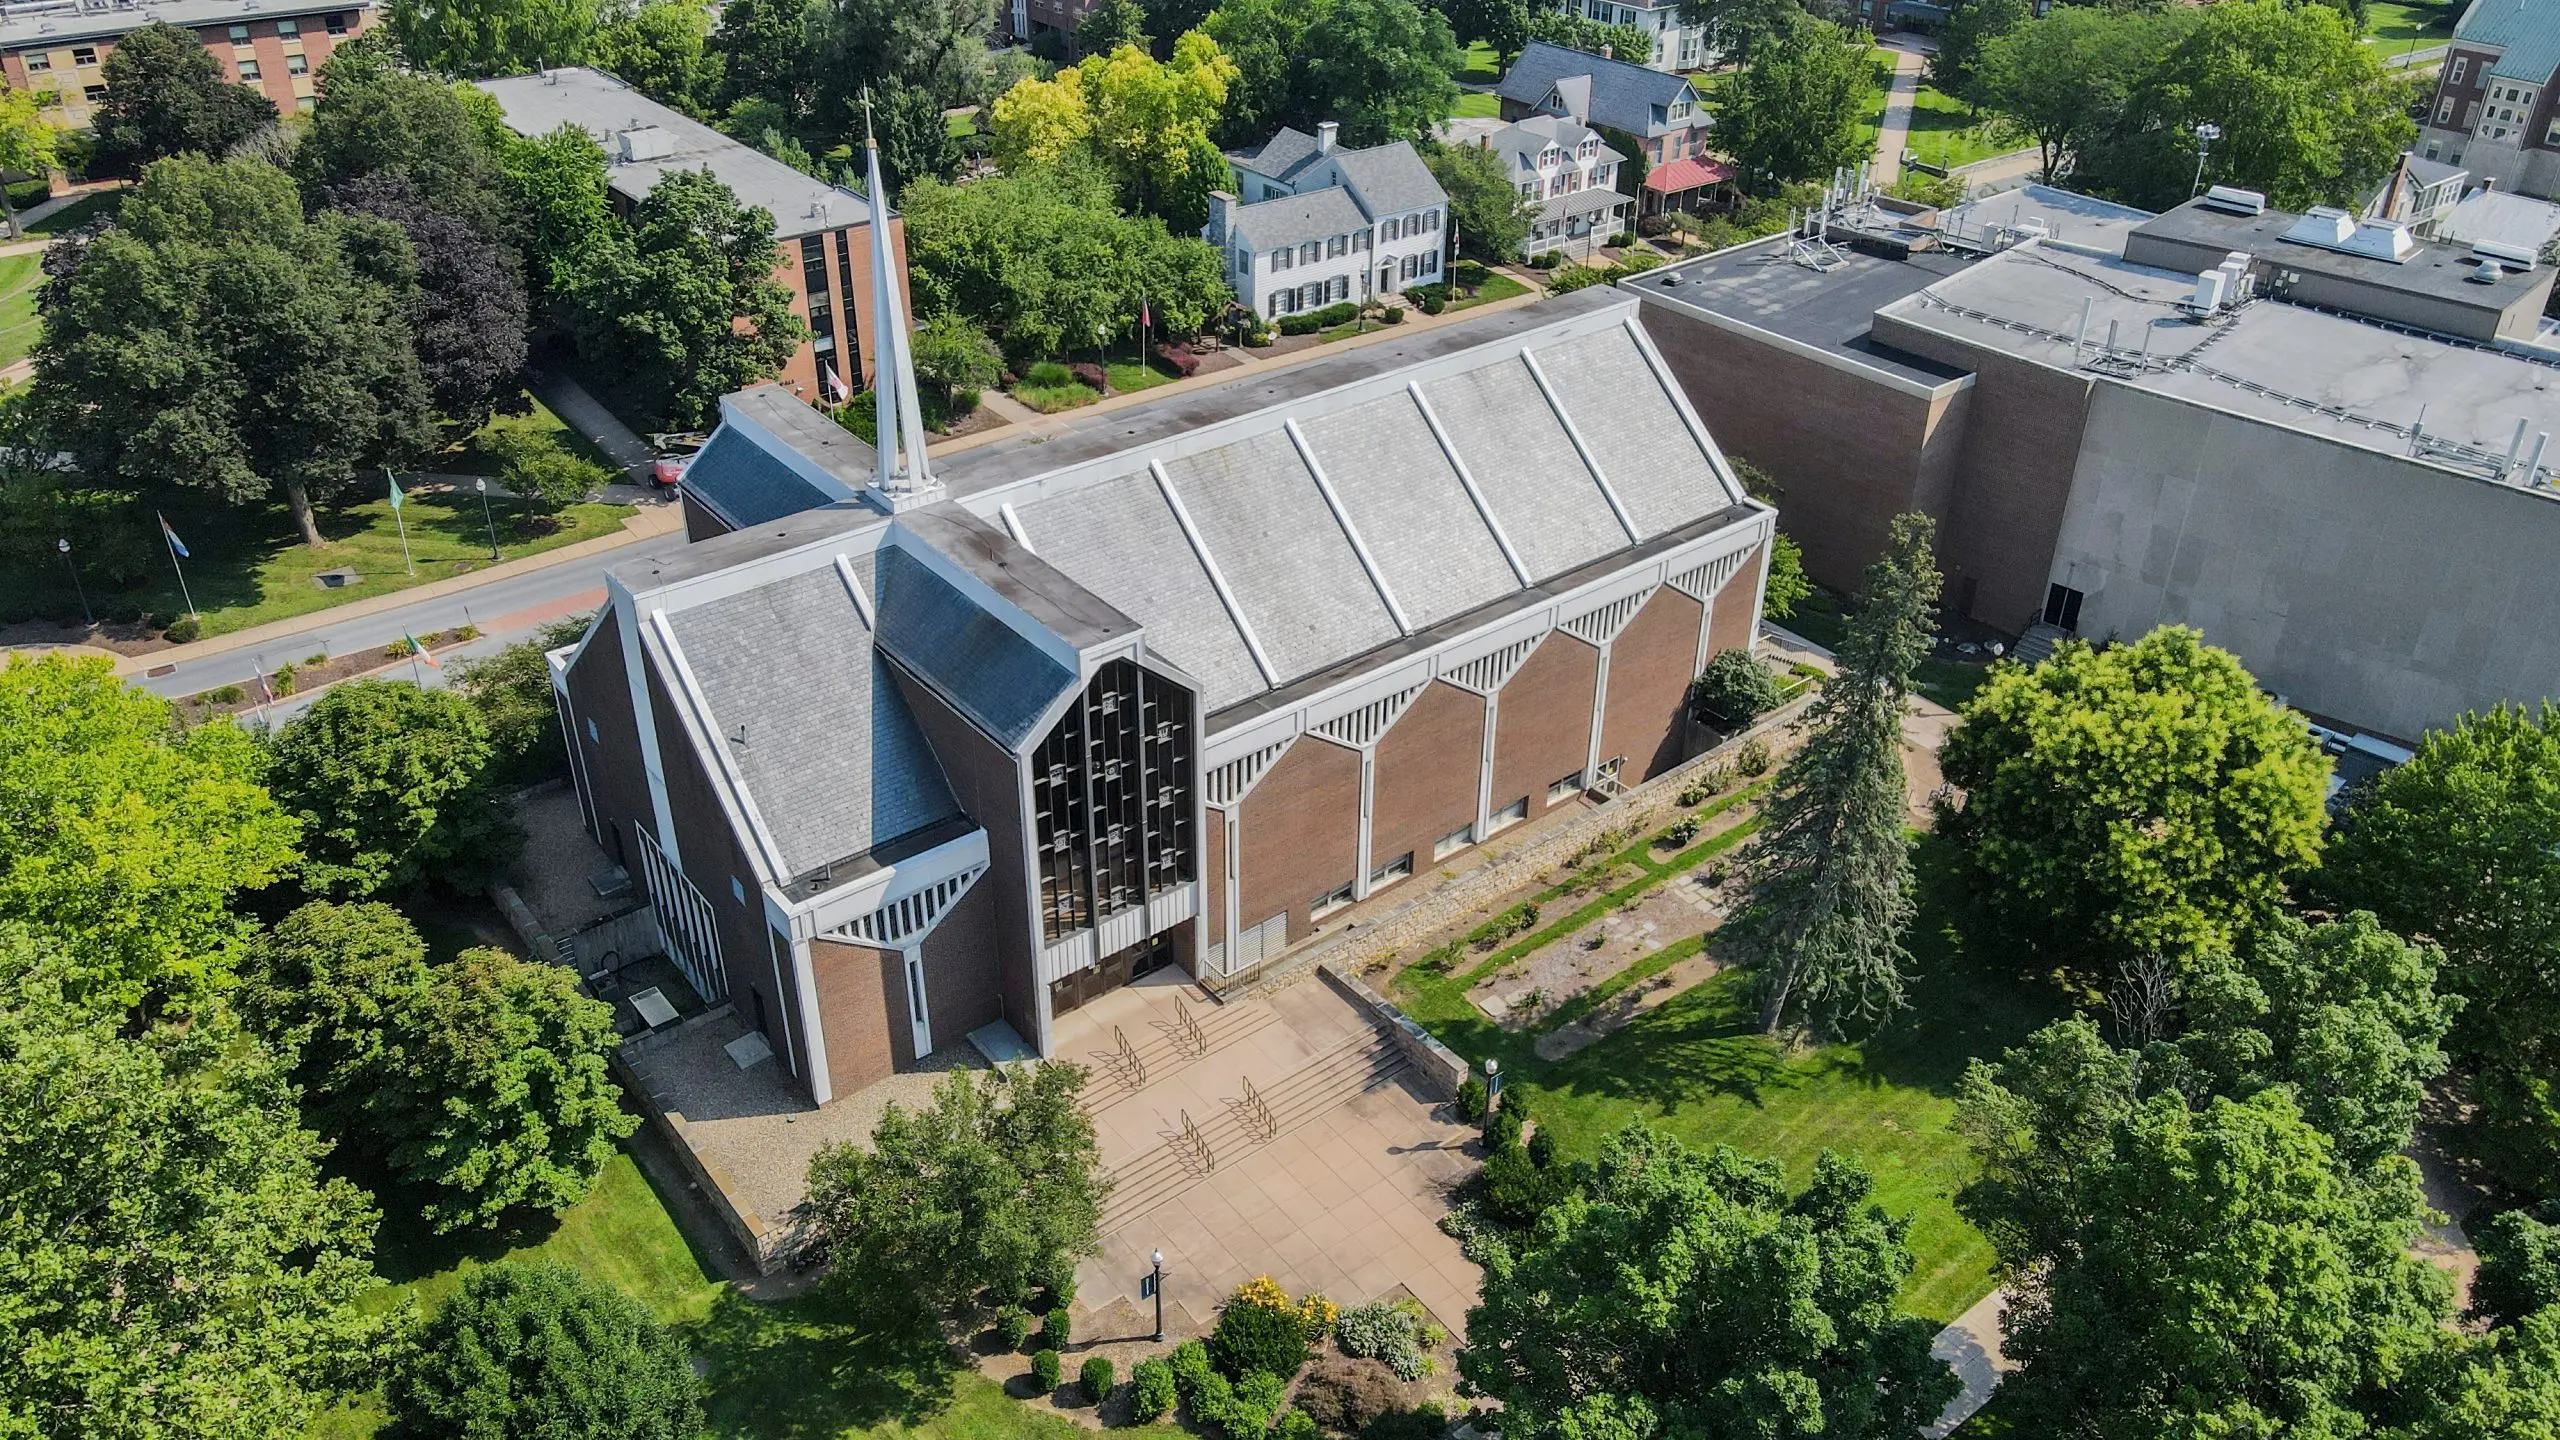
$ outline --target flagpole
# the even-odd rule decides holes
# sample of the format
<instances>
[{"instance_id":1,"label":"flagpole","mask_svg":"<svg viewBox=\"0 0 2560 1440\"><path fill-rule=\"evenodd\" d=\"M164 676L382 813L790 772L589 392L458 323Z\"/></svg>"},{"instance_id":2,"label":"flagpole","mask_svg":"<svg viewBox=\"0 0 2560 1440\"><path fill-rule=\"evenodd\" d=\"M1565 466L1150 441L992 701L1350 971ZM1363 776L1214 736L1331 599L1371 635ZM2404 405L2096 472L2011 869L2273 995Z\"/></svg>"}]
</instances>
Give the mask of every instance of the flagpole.
<instances>
[{"instance_id":1,"label":"flagpole","mask_svg":"<svg viewBox=\"0 0 2560 1440\"><path fill-rule=\"evenodd\" d=\"M403 514L403 498L391 468L386 464L383 468L389 488L390 501L404 555L404 562L409 576L414 578L415 572L414 562L405 533L405 520Z\"/></svg>"},{"instance_id":2,"label":"flagpole","mask_svg":"<svg viewBox=\"0 0 2560 1440\"><path fill-rule=\"evenodd\" d=\"M176 538L163 517L155 513L155 518L159 518L174 570L181 586L182 595L190 615L199 613L193 603L190 591L184 576L183 567L179 560Z\"/></svg>"}]
</instances>

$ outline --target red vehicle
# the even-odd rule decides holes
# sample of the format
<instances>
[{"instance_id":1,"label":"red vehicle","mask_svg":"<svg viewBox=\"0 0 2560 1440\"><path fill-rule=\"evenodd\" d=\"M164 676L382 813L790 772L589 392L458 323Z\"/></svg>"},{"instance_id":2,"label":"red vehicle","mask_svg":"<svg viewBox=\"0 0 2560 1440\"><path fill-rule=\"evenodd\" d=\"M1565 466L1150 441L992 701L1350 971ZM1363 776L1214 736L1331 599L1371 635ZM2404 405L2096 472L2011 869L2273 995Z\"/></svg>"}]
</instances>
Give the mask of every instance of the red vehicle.
<instances>
[{"instance_id":1,"label":"red vehicle","mask_svg":"<svg viewBox=\"0 0 2560 1440\"><path fill-rule=\"evenodd\" d=\"M709 438L699 433L652 434L649 439L659 453L652 465L652 481L656 487L672 489L679 485L686 468Z\"/></svg>"}]
</instances>

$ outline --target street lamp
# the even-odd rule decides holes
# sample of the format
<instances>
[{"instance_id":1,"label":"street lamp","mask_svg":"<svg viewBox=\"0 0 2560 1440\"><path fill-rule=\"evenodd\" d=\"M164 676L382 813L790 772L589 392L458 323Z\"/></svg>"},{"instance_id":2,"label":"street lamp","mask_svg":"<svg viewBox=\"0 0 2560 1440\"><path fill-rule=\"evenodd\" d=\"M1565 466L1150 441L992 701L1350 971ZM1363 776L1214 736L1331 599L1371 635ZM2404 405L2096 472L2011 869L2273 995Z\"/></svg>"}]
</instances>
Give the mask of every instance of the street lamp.
<instances>
[{"instance_id":1,"label":"street lamp","mask_svg":"<svg viewBox=\"0 0 2560 1440\"><path fill-rule=\"evenodd\" d=\"M2210 145L2223 136L2219 126L2210 122L2201 122L2194 127L2193 133L2198 143L2198 155L2194 181L2191 190L2191 197L2202 190L2202 175Z\"/></svg>"},{"instance_id":2,"label":"street lamp","mask_svg":"<svg viewBox=\"0 0 2560 1440\"><path fill-rule=\"evenodd\" d=\"M1163 1287L1162 1283L1164 1257L1160 1248L1151 1254L1152 1271L1147 1288L1155 1301L1155 1322L1154 1341L1161 1343L1165 1338Z\"/></svg>"},{"instance_id":3,"label":"street lamp","mask_svg":"<svg viewBox=\"0 0 2560 1440\"><path fill-rule=\"evenodd\" d=\"M489 483L484 479L474 479L470 489L478 489L481 494L481 525L489 525L489 559L500 559L497 550L497 521L489 517Z\"/></svg>"},{"instance_id":4,"label":"street lamp","mask_svg":"<svg viewBox=\"0 0 2560 1440\"><path fill-rule=\"evenodd\" d=\"M71 544L67 538L57 538L57 549L74 584L87 628L96 629L96 621L85 596L85 589L80 580L75 564L71 558Z\"/></svg>"},{"instance_id":5,"label":"street lamp","mask_svg":"<svg viewBox=\"0 0 2560 1440\"><path fill-rule=\"evenodd\" d=\"M1482 1062L1487 1084L1487 1113L1498 1107L1501 1091L1501 1081L1498 1058L1488 1057Z\"/></svg>"}]
</instances>

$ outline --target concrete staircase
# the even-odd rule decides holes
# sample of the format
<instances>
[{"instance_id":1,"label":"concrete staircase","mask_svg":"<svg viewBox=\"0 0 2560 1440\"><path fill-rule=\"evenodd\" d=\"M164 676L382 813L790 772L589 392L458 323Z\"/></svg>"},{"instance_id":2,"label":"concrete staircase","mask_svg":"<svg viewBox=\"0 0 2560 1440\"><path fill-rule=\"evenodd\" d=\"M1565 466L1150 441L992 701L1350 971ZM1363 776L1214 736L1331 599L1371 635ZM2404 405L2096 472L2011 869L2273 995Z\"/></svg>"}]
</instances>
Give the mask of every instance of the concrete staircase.
<instances>
[{"instance_id":1,"label":"concrete staircase","mask_svg":"<svg viewBox=\"0 0 2560 1440\"><path fill-rule=\"evenodd\" d=\"M2049 658L2057 644L2066 639L2073 638L2071 633L2057 626L2039 621L2028 628L2021 636L2011 658L2030 668Z\"/></svg>"},{"instance_id":2,"label":"concrete staircase","mask_svg":"<svg viewBox=\"0 0 2560 1440\"><path fill-rule=\"evenodd\" d=\"M1363 1030L1316 1057L1296 1071L1257 1089L1261 1105L1251 1106L1242 1095L1225 1097L1215 1115L1192 1114L1199 1144L1178 1134L1111 1174L1113 1188L1105 1206L1101 1229L1106 1233L1210 1176L1216 1166L1237 1163L1258 1146L1398 1078L1411 1064L1397 1045L1375 1031Z\"/></svg>"},{"instance_id":3,"label":"concrete staircase","mask_svg":"<svg viewBox=\"0 0 2560 1440\"><path fill-rule=\"evenodd\" d=\"M1222 1006L1185 999L1177 1001L1191 1018L1205 1047L1195 1044L1191 1033L1157 1024L1147 1024L1144 1034L1128 1035L1140 1069L1133 1074L1124 1058L1103 1050L1083 1059L1089 1060L1094 1074L1085 1109L1095 1117L1144 1092L1148 1082L1159 1080L1272 1024L1275 1017L1267 1005Z\"/></svg>"}]
</instances>

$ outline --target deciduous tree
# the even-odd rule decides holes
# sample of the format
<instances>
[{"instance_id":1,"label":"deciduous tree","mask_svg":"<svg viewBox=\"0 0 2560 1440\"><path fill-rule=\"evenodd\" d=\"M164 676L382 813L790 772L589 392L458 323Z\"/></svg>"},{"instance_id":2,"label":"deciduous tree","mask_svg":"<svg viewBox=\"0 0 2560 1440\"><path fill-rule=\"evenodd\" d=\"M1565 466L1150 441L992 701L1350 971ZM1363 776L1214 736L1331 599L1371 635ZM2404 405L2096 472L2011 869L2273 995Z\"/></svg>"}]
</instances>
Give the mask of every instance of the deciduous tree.
<instances>
[{"instance_id":1,"label":"deciduous tree","mask_svg":"<svg viewBox=\"0 0 2560 1440\"><path fill-rule=\"evenodd\" d=\"M1964 0L1943 23L1937 52L1928 59L1929 84L1944 93L1976 101L1976 64L1985 45L2030 23L2036 15L2030 0Z\"/></svg>"},{"instance_id":2,"label":"deciduous tree","mask_svg":"<svg viewBox=\"0 0 2560 1440\"><path fill-rule=\"evenodd\" d=\"M1339 122L1342 144L1366 146L1394 139L1420 140L1451 113L1458 97L1452 77L1464 57L1446 17L1405 0L1225 0L1201 25L1239 69L1219 141L1229 145L1258 145L1285 124L1310 132L1324 120Z\"/></svg>"},{"instance_id":3,"label":"deciduous tree","mask_svg":"<svg viewBox=\"0 0 2560 1440\"><path fill-rule=\"evenodd\" d=\"M1682 0L1678 12L1681 25L1709 27L1716 48L1732 59L1748 62L1757 58L1761 44L1784 33L1801 12L1796 0Z\"/></svg>"},{"instance_id":4,"label":"deciduous tree","mask_svg":"<svg viewBox=\"0 0 2560 1440\"><path fill-rule=\"evenodd\" d=\"M723 115L741 100L760 99L776 105L786 117L795 120L813 111L827 23L826 10L817 0L734 0L721 7L719 21L707 45L721 63L721 85L717 108Z\"/></svg>"},{"instance_id":5,"label":"deciduous tree","mask_svg":"<svg viewBox=\"0 0 2560 1440\"><path fill-rule=\"evenodd\" d=\"M1908 514L1893 520L1888 552L1866 570L1866 584L1838 651L1839 669L1807 712L1808 739L1779 772L1759 830L1740 859L1750 889L1741 909L1719 934L1719 946L1754 965L1761 981L1761 1027L1771 1034L1799 1017L1832 1034L1872 1024L1902 1006L1909 957L1901 938L1912 917L1901 725L1914 669L1930 650L1941 578L1932 554L1935 525L1926 515Z\"/></svg>"},{"instance_id":6,"label":"deciduous tree","mask_svg":"<svg viewBox=\"0 0 2560 1440\"><path fill-rule=\"evenodd\" d=\"M884 1299L949 1309L986 1290L1002 1297L1022 1296L1031 1286L1067 1283L1079 1259L1098 1250L1101 1201L1106 1189L1091 1121L1078 1100L1085 1073L1074 1065L1047 1063L990 1072L953 1071L936 1089L931 1105L912 1113L892 1102L873 1132L869 1149L838 1142L820 1150L809 1165L809 1203L814 1230L830 1249L837 1278L873 1287Z\"/></svg>"},{"instance_id":7,"label":"deciduous tree","mask_svg":"<svg viewBox=\"0 0 2560 1440\"><path fill-rule=\"evenodd\" d=\"M407 239L418 269L409 324L412 341L436 411L455 434L475 432L500 410L519 409L528 349L529 305L518 258L511 248L488 237L467 219L431 208L405 173L394 171L362 177L334 190L336 207L396 224Z\"/></svg>"},{"instance_id":8,"label":"deciduous tree","mask_svg":"<svg viewBox=\"0 0 2560 1440\"><path fill-rule=\"evenodd\" d=\"M151 1436L299 1440L333 1396L369 1384L383 1324L352 1303L377 1284L368 1262L375 1216L353 1185L321 1175L322 1144L296 1121L292 1092L272 1059L216 1007L180 1023L132 1022L121 1006L91 1004L86 963L15 927L0 937L0 1221L8 1300L0 1310L0 1429L12 1435Z\"/></svg>"},{"instance_id":9,"label":"deciduous tree","mask_svg":"<svg viewBox=\"0 0 2560 1440\"><path fill-rule=\"evenodd\" d=\"M313 509L375 464L419 453L435 439L432 395L409 334L417 281L414 253L394 225L333 211L306 218L291 179L262 161L179 158L155 165L124 204L116 227L64 256L39 297L45 325L29 402L54 444L70 452L88 479L137 489L176 484L214 491L236 504L283 496L306 543L321 542Z\"/></svg>"},{"instance_id":10,"label":"deciduous tree","mask_svg":"<svg viewBox=\"0 0 2560 1440\"><path fill-rule=\"evenodd\" d=\"M402 1009L432 977L425 946L410 922L387 904L310 902L289 913L255 940L242 967L237 1003L245 1022L275 1050L325 1133L362 1140L367 1097L381 1078Z\"/></svg>"},{"instance_id":11,"label":"deciduous tree","mask_svg":"<svg viewBox=\"0 0 2560 1440\"><path fill-rule=\"evenodd\" d=\"M493 752L490 774L502 784L520 786L568 776L568 761L546 656L552 650L581 642L592 617L576 616L545 625L533 638L514 643L492 657L456 662L454 685L478 709L488 729Z\"/></svg>"},{"instance_id":12,"label":"deciduous tree","mask_svg":"<svg viewBox=\"0 0 2560 1440\"><path fill-rule=\"evenodd\" d=\"M1207 193L1227 183L1227 163L1210 138L1237 71L1210 36L1196 31L1179 38L1171 61L1158 61L1134 43L1094 56L1046 81L1023 80L995 102L992 118L997 155L1008 165L1053 164L1079 150L1092 155L1112 177L1124 207L1163 219L1174 233L1194 232L1206 221Z\"/></svg>"},{"instance_id":13,"label":"deciduous tree","mask_svg":"<svg viewBox=\"0 0 2560 1440\"><path fill-rule=\"evenodd\" d=\"M772 277L779 257L772 215L759 208L742 208L733 192L707 171L670 173L635 207L627 229L609 228L586 256L570 290L581 353L628 378L645 409L680 427L700 423L721 396L775 376L806 335L805 324L792 312L790 292Z\"/></svg>"},{"instance_id":14,"label":"deciduous tree","mask_svg":"<svg viewBox=\"0 0 2560 1440\"><path fill-rule=\"evenodd\" d=\"M2107 143L2120 125L2133 90L2148 73L2160 54L2193 24L2193 12L2175 6L2164 10L2119 10L2090 6L2058 6L2045 16L1981 42L1970 59L1967 97L2005 116L2039 144L2044 182L2053 183L2097 146Z\"/></svg>"},{"instance_id":15,"label":"deciduous tree","mask_svg":"<svg viewBox=\"0 0 2560 1440\"><path fill-rule=\"evenodd\" d=\"M2464 717L2450 730L2429 734L2413 760L2388 772L2349 809L2320 885L2343 903L2369 907L2393 928L2436 940L2447 952L2445 986L2465 1000L2450 1045L2467 1067L2492 1163L2512 1185L2543 1196L2560 1196L2560 710L2547 704L2535 711L2510 706Z\"/></svg>"},{"instance_id":16,"label":"deciduous tree","mask_svg":"<svg viewBox=\"0 0 2560 1440\"><path fill-rule=\"evenodd\" d=\"M1461 254L1493 264L1517 259L1533 222L1538 206L1522 197L1502 160L1481 147L1430 142L1421 147L1422 156L1449 199L1449 219Z\"/></svg>"},{"instance_id":17,"label":"deciduous tree","mask_svg":"<svg viewBox=\"0 0 2560 1440\"><path fill-rule=\"evenodd\" d=\"M385 15L386 28L414 66L430 73L467 79L517 74L576 63L601 20L595 0L391 0Z\"/></svg>"},{"instance_id":18,"label":"deciduous tree","mask_svg":"<svg viewBox=\"0 0 2560 1440\"><path fill-rule=\"evenodd\" d=\"M398 176L406 180L426 209L467 222L483 237L499 239L507 222L502 175L485 132L457 87L416 75L397 74L356 86L340 86L313 111L310 124L294 153L294 168L313 207L330 204L341 190L366 177Z\"/></svg>"},{"instance_id":19,"label":"deciduous tree","mask_svg":"<svg viewBox=\"0 0 2560 1440\"><path fill-rule=\"evenodd\" d=\"M70 982L77 997L100 1008L192 1011L229 984L248 928L230 909L233 898L275 881L294 861L296 827L262 787L263 759L253 738L224 720L177 732L167 703L121 682L106 661L49 658L13 658L0 672L0 919L36 926L58 939L82 969Z\"/></svg>"},{"instance_id":20,"label":"deciduous tree","mask_svg":"<svg viewBox=\"0 0 2560 1440\"><path fill-rule=\"evenodd\" d=\"M1076 28L1076 46L1085 56L1107 56L1126 44L1144 51L1151 48L1146 10L1135 0L1096 0Z\"/></svg>"},{"instance_id":21,"label":"deciduous tree","mask_svg":"<svg viewBox=\"0 0 2560 1440\"><path fill-rule=\"evenodd\" d=\"M1586 1188L1548 1212L1512 1265L1487 1272L1459 1360L1460 1375L1504 1407L1506 1432L1534 1440L1649 1439L1686 1435L1915 1436L1959 1387L1946 1365L1929 1354L1930 1324L1896 1313L1896 1294L1913 1263L1904 1239L1907 1225L1873 1204L1870 1177L1856 1163L1826 1150L1802 1194L1789 1195L1780 1166L1724 1148L1695 1153L1660 1133L1634 1125L1606 1142Z\"/></svg>"},{"instance_id":22,"label":"deciduous tree","mask_svg":"<svg viewBox=\"0 0 2560 1440\"><path fill-rule=\"evenodd\" d=\"M614 225L608 201L606 156L593 139L575 126L566 123L543 136L506 143L499 156L519 228L532 293L548 302L565 302L586 270L588 259L603 246Z\"/></svg>"},{"instance_id":23,"label":"deciduous tree","mask_svg":"<svg viewBox=\"0 0 2560 1440\"><path fill-rule=\"evenodd\" d=\"M2040 667L1999 666L1971 700L1940 752L1945 775L1968 794L1948 827L1997 936L2026 955L2110 980L2135 960L2162 955L2175 965L2263 929L2282 911L2291 884L2315 867L2320 853L2328 764L2296 716L2264 694L2236 658L2186 628L2164 627L2133 643L2099 650L2068 640Z\"/></svg>"},{"instance_id":24,"label":"deciduous tree","mask_svg":"<svg viewBox=\"0 0 2560 1440\"><path fill-rule=\"evenodd\" d=\"M1859 127L1876 85L1870 47L1838 26L1798 15L1755 45L1752 64L1716 90L1710 102L1715 115L1717 145L1733 157L1748 177L1763 185L1827 179L1835 168L1863 160L1867 144Z\"/></svg>"},{"instance_id":25,"label":"deciduous tree","mask_svg":"<svg viewBox=\"0 0 2560 1440\"><path fill-rule=\"evenodd\" d=\"M718 88L720 66L707 50L714 20L711 8L704 0L644 0L598 30L585 47L587 62L633 85L652 98L698 118L706 115Z\"/></svg>"},{"instance_id":26,"label":"deciduous tree","mask_svg":"<svg viewBox=\"0 0 2560 1440\"><path fill-rule=\"evenodd\" d=\"M386 1397L401 1434L424 1440L482 1440L495 1436L540 1436L544 1440L694 1440L703 1432L699 1385L684 1347L628 1294L563 1266L508 1261L471 1271L417 1334L391 1375Z\"/></svg>"},{"instance_id":27,"label":"deciduous tree","mask_svg":"<svg viewBox=\"0 0 2560 1440\"><path fill-rule=\"evenodd\" d=\"M333 687L272 740L269 785L279 805L302 821L305 853L300 882L314 894L359 897L412 890L433 878L466 887L510 859L517 832L498 806L488 773L492 752L485 725L467 699L448 691L388 680L359 680Z\"/></svg>"},{"instance_id":28,"label":"deciduous tree","mask_svg":"<svg viewBox=\"0 0 2560 1440\"><path fill-rule=\"evenodd\" d=\"M0 170L36 177L46 176L58 166L58 144L61 133L48 98L31 91L12 89L0 93ZM11 239L23 238L24 229L4 186L0 188L0 211Z\"/></svg>"},{"instance_id":29,"label":"deciduous tree","mask_svg":"<svg viewBox=\"0 0 2560 1440\"><path fill-rule=\"evenodd\" d=\"M276 108L256 88L230 83L221 65L193 31L156 20L121 37L106 57L101 73L107 96L93 109L92 128L97 142L91 166L98 173L133 176L157 160L187 152L219 160L255 133L276 121Z\"/></svg>"}]
</instances>

